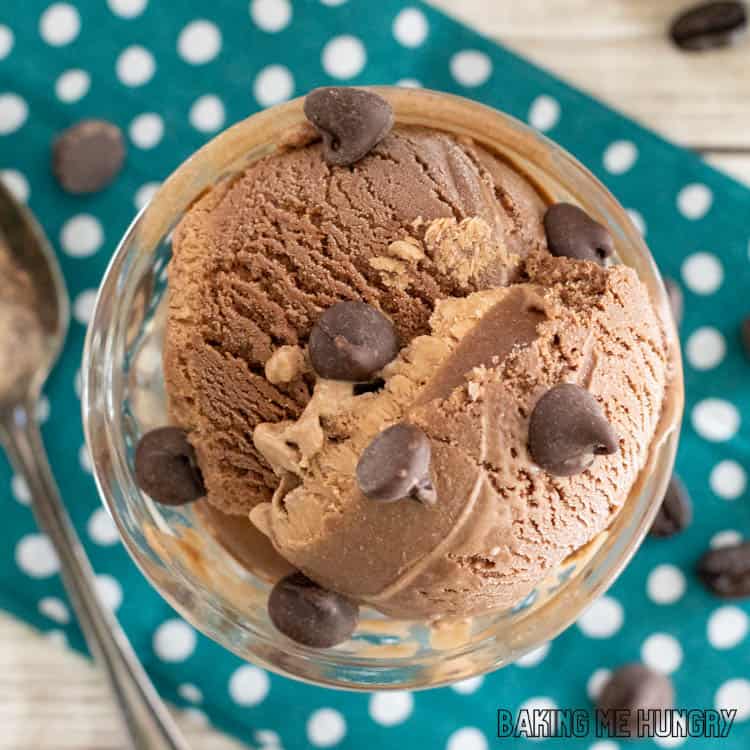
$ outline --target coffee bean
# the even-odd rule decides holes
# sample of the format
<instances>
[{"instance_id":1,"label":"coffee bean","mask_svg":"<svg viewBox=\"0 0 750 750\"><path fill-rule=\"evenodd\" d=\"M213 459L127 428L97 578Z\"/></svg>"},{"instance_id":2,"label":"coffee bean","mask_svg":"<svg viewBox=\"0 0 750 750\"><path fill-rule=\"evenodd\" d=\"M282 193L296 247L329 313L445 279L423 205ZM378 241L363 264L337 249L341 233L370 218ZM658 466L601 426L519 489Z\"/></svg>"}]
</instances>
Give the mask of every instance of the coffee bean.
<instances>
[{"instance_id":1,"label":"coffee bean","mask_svg":"<svg viewBox=\"0 0 750 750\"><path fill-rule=\"evenodd\" d=\"M659 510L649 532L651 536L663 538L670 537L679 533L689 526L692 520L692 502L685 486L677 475L673 474L670 480Z\"/></svg>"},{"instance_id":2,"label":"coffee bean","mask_svg":"<svg viewBox=\"0 0 750 750\"><path fill-rule=\"evenodd\" d=\"M135 473L137 485L156 502L167 505L178 506L197 500L205 495L205 489L194 451L187 439L187 435L185 431L176 427L161 427L146 433L140 440L137 446L135 456Z\"/></svg>"},{"instance_id":3,"label":"coffee bean","mask_svg":"<svg viewBox=\"0 0 750 750\"><path fill-rule=\"evenodd\" d=\"M125 157L125 148L122 133L116 125L103 120L82 120L59 135L53 144L52 171L63 189L70 193L81 194L96 192L110 184L120 171Z\"/></svg>"},{"instance_id":4,"label":"coffee bean","mask_svg":"<svg viewBox=\"0 0 750 750\"><path fill-rule=\"evenodd\" d=\"M363 302L340 302L325 311L311 333L309 341L309 354L313 368L320 377L353 382L370 382L377 372L397 356L399 349L398 338L392 323L377 309Z\"/></svg>"},{"instance_id":5,"label":"coffee bean","mask_svg":"<svg viewBox=\"0 0 750 750\"><path fill-rule=\"evenodd\" d=\"M670 27L670 36L676 45L685 51L698 51L729 46L742 37L746 31L748 23L746 7L744 2L729 1L702 3L682 13L674 19Z\"/></svg>"},{"instance_id":6,"label":"coffee bean","mask_svg":"<svg viewBox=\"0 0 750 750\"><path fill-rule=\"evenodd\" d=\"M606 418L599 404L589 392L577 385L564 383L553 387L540 398L532 412L529 425L529 450L535 462L543 469L553 475L568 476L581 473L591 465L595 456L615 453L619 449L618 437Z\"/></svg>"},{"instance_id":7,"label":"coffee bean","mask_svg":"<svg viewBox=\"0 0 750 750\"><path fill-rule=\"evenodd\" d=\"M750 356L750 315L743 320L741 327L741 337L745 352L749 358Z\"/></svg>"},{"instance_id":8,"label":"coffee bean","mask_svg":"<svg viewBox=\"0 0 750 750\"><path fill-rule=\"evenodd\" d=\"M614 254L614 244L609 231L578 207L567 203L560 203L550 206L543 219L549 248L553 255L592 261L602 264L608 258Z\"/></svg>"},{"instance_id":9,"label":"coffee bean","mask_svg":"<svg viewBox=\"0 0 750 750\"><path fill-rule=\"evenodd\" d=\"M430 478L431 448L430 440L425 433L415 426L405 423L399 423L385 430L375 437L362 454L357 466L356 475L360 489L365 496L373 500L384 502L390 502L409 497L430 506L437 501L436 492Z\"/></svg>"},{"instance_id":10,"label":"coffee bean","mask_svg":"<svg viewBox=\"0 0 750 750\"><path fill-rule=\"evenodd\" d=\"M350 165L361 159L384 138L393 126L394 118L391 106L386 100L372 92L360 89L344 87L328 87L316 89L305 97L304 110L306 116L320 134L323 141L323 154L326 161L333 165Z\"/></svg>"},{"instance_id":11,"label":"coffee bean","mask_svg":"<svg viewBox=\"0 0 750 750\"><path fill-rule=\"evenodd\" d=\"M700 559L697 565L697 574L706 587L713 593L720 597L732 599L750 597L750 542L744 542L730 546L708 551Z\"/></svg>"},{"instance_id":12,"label":"coffee bean","mask_svg":"<svg viewBox=\"0 0 750 750\"><path fill-rule=\"evenodd\" d=\"M357 604L338 594L322 588L301 573L297 572L287 576L276 583L270 594L268 602L268 613L273 624L283 634L300 644L315 648L329 648L347 640L355 630L358 622L359 609Z\"/></svg>"},{"instance_id":13,"label":"coffee bean","mask_svg":"<svg viewBox=\"0 0 750 750\"><path fill-rule=\"evenodd\" d=\"M677 327L681 326L684 310L684 296L681 288L677 282L670 278L665 278L664 282L669 300L671 311Z\"/></svg>"},{"instance_id":14,"label":"coffee bean","mask_svg":"<svg viewBox=\"0 0 750 750\"><path fill-rule=\"evenodd\" d=\"M633 663L624 666L615 671L604 685L597 701L598 717L602 723L609 726L609 731L613 736L638 738L638 711L663 710L674 708L674 688L669 678L640 663Z\"/></svg>"}]
</instances>

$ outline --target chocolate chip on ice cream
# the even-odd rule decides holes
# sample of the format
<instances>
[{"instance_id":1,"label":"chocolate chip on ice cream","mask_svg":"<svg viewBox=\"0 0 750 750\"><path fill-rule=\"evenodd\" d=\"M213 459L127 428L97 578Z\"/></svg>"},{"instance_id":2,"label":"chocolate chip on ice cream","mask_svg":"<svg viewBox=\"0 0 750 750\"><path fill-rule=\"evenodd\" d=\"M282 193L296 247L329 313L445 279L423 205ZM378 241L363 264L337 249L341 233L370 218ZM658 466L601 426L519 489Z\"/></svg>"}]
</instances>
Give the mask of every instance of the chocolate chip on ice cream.
<instances>
[{"instance_id":1,"label":"chocolate chip on ice cream","mask_svg":"<svg viewBox=\"0 0 750 750\"><path fill-rule=\"evenodd\" d=\"M324 378L354 382L367 382L397 355L399 347L397 335L391 322L380 312L370 305L360 302L340 302L325 311L310 334L309 352L312 365L317 374Z\"/></svg>"},{"instance_id":2,"label":"chocolate chip on ice cream","mask_svg":"<svg viewBox=\"0 0 750 750\"><path fill-rule=\"evenodd\" d=\"M543 220L550 251L555 255L601 263L614 254L614 243L608 230L589 216L585 211L574 205L566 203L558 203L551 206L547 211Z\"/></svg>"},{"instance_id":3,"label":"chocolate chip on ice cream","mask_svg":"<svg viewBox=\"0 0 750 750\"><path fill-rule=\"evenodd\" d=\"M154 500L162 504L175 506L193 502L206 494L200 470L196 462L194 451L188 440L184 430L174 427L163 427L152 430L141 437L137 446L135 456L135 475L138 486Z\"/></svg>"},{"instance_id":4,"label":"chocolate chip on ice cream","mask_svg":"<svg viewBox=\"0 0 750 750\"><path fill-rule=\"evenodd\" d=\"M270 619L278 630L291 639L301 644L315 648L329 648L347 640L356 628L359 613L358 606L345 597L324 589L300 573L294 573L282 579L273 588L268 599L268 610Z\"/></svg>"},{"instance_id":5,"label":"chocolate chip on ice cream","mask_svg":"<svg viewBox=\"0 0 750 750\"><path fill-rule=\"evenodd\" d=\"M305 99L304 108L305 114L322 137L324 146L323 155L327 162L333 165L350 165L360 160L387 135L393 125L393 112L390 104L384 99L373 92L361 89L342 87L328 87L317 89L309 93Z\"/></svg>"},{"instance_id":6,"label":"chocolate chip on ice cream","mask_svg":"<svg viewBox=\"0 0 750 750\"><path fill-rule=\"evenodd\" d=\"M410 497L428 506L436 502L436 493L430 477L431 446L428 436L415 426L401 422L383 431L368 445L358 463L356 473L359 486L364 495L373 500L388 502Z\"/></svg>"},{"instance_id":7,"label":"chocolate chip on ice cream","mask_svg":"<svg viewBox=\"0 0 750 750\"><path fill-rule=\"evenodd\" d=\"M555 386L542 396L536 404L530 418L529 429L529 448L532 456L539 466L555 476L568 476L585 471L593 462L596 455L609 455L615 453L619 446L618 437L595 399L589 392L577 385L565 383Z\"/></svg>"},{"instance_id":8,"label":"chocolate chip on ice cream","mask_svg":"<svg viewBox=\"0 0 750 750\"><path fill-rule=\"evenodd\" d=\"M103 120L91 119L81 121L66 130L58 136L53 145L52 170L62 188L70 193L77 194L93 193L101 190L112 182L120 171L125 157L125 148L122 134L118 126Z\"/></svg>"}]
</instances>

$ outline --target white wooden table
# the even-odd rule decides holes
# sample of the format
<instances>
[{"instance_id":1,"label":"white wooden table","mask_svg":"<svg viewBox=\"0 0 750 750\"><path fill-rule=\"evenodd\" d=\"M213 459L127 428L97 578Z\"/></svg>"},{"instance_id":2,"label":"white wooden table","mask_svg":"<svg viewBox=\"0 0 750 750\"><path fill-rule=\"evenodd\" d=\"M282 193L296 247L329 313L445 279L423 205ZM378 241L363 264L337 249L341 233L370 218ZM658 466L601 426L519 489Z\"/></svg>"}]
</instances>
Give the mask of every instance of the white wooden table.
<instances>
[{"instance_id":1,"label":"white wooden table","mask_svg":"<svg viewBox=\"0 0 750 750\"><path fill-rule=\"evenodd\" d=\"M690 56L674 49L664 34L670 18L691 0L430 0L433 4L503 43L682 145L698 150L712 163L750 184L750 39L739 48ZM0 750L119 750L124 747L115 710L97 674L82 658L51 643L18 622L0 614ZM179 719L194 747L203 750L228 750L239 745L200 725L200 717L193 714Z\"/></svg>"}]
</instances>

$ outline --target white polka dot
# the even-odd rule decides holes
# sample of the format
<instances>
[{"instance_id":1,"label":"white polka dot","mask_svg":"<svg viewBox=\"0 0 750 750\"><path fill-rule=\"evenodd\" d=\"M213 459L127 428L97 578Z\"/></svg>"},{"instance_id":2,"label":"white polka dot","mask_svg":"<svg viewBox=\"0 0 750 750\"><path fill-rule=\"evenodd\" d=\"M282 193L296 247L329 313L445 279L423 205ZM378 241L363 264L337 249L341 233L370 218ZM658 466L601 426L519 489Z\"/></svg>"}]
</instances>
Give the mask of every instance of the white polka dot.
<instances>
[{"instance_id":1,"label":"white polka dot","mask_svg":"<svg viewBox=\"0 0 750 750\"><path fill-rule=\"evenodd\" d=\"M11 480L11 491L16 501L22 505L30 505L31 497L27 482L21 475L14 475Z\"/></svg>"},{"instance_id":2,"label":"white polka dot","mask_svg":"<svg viewBox=\"0 0 750 750\"><path fill-rule=\"evenodd\" d=\"M466 87L475 87L484 84L492 74L492 62L486 54L477 50L464 50L453 55L450 61L450 70L453 77L458 83Z\"/></svg>"},{"instance_id":3,"label":"white polka dot","mask_svg":"<svg viewBox=\"0 0 750 750\"><path fill-rule=\"evenodd\" d=\"M119 56L116 63L116 73L121 82L126 86L135 87L146 84L154 75L156 68L156 64L153 55L143 47L136 44L125 49Z\"/></svg>"},{"instance_id":4,"label":"white polka dot","mask_svg":"<svg viewBox=\"0 0 750 750\"><path fill-rule=\"evenodd\" d=\"M187 62L194 65L204 64L214 59L220 51L222 43L221 34L217 26L209 21L201 19L189 23L179 34L177 45L179 55Z\"/></svg>"},{"instance_id":5,"label":"white polka dot","mask_svg":"<svg viewBox=\"0 0 750 750\"><path fill-rule=\"evenodd\" d=\"M709 544L711 549L719 549L725 547L733 546L742 542L743 537L738 531L730 529L718 532L711 537Z\"/></svg>"},{"instance_id":6,"label":"white polka dot","mask_svg":"<svg viewBox=\"0 0 750 750\"><path fill-rule=\"evenodd\" d=\"M278 733L272 730L266 729L259 729L254 732L254 738L257 744L261 746L260 750L281 750L281 739Z\"/></svg>"},{"instance_id":7,"label":"white polka dot","mask_svg":"<svg viewBox=\"0 0 750 750\"><path fill-rule=\"evenodd\" d=\"M419 80L412 78L404 78L397 81L395 85L406 88L421 88L422 84Z\"/></svg>"},{"instance_id":8,"label":"white polka dot","mask_svg":"<svg viewBox=\"0 0 750 750\"><path fill-rule=\"evenodd\" d=\"M120 539L118 530L114 522L106 509L102 507L95 510L91 515L87 523L87 533L91 540L96 544L102 546L110 546L116 544Z\"/></svg>"},{"instance_id":9,"label":"white polka dot","mask_svg":"<svg viewBox=\"0 0 750 750\"><path fill-rule=\"evenodd\" d=\"M178 662L186 660L195 650L197 640L195 631L184 621L175 619L164 621L157 629L153 638L153 648L158 658L165 662Z\"/></svg>"},{"instance_id":10,"label":"white polka dot","mask_svg":"<svg viewBox=\"0 0 750 750\"><path fill-rule=\"evenodd\" d=\"M668 675L678 669L682 662L683 652L679 643L673 636L663 633L655 633L645 640L641 648L641 657L644 663L657 671Z\"/></svg>"},{"instance_id":11,"label":"white polka dot","mask_svg":"<svg viewBox=\"0 0 750 750\"><path fill-rule=\"evenodd\" d=\"M526 668L535 666L543 661L549 652L550 648L550 643L545 643L521 657L514 662L517 666Z\"/></svg>"},{"instance_id":12,"label":"white polka dot","mask_svg":"<svg viewBox=\"0 0 750 750\"><path fill-rule=\"evenodd\" d=\"M213 132L218 130L224 125L225 119L225 111L223 103L216 95L205 95L198 98L191 107L189 115L189 119L192 126L196 129L202 132Z\"/></svg>"},{"instance_id":13,"label":"white polka dot","mask_svg":"<svg viewBox=\"0 0 750 750\"><path fill-rule=\"evenodd\" d=\"M160 187L160 183L156 182L151 182L143 185L137 190L134 199L134 203L137 209L140 210L150 202Z\"/></svg>"},{"instance_id":14,"label":"white polka dot","mask_svg":"<svg viewBox=\"0 0 750 750\"><path fill-rule=\"evenodd\" d=\"M80 446L78 457L81 468L84 472L89 474L93 473L93 468L89 451L87 446L85 443Z\"/></svg>"},{"instance_id":15,"label":"white polka dot","mask_svg":"<svg viewBox=\"0 0 750 750\"><path fill-rule=\"evenodd\" d=\"M45 597L38 603L38 609L41 614L59 624L66 624L70 622L70 614L67 606L63 601L55 597Z\"/></svg>"},{"instance_id":16,"label":"white polka dot","mask_svg":"<svg viewBox=\"0 0 750 750\"><path fill-rule=\"evenodd\" d=\"M99 250L104 240L102 225L97 218L89 214L79 214L68 220L63 226L60 237L62 249L67 255L78 258L91 256Z\"/></svg>"},{"instance_id":17,"label":"white polka dot","mask_svg":"<svg viewBox=\"0 0 750 750\"><path fill-rule=\"evenodd\" d=\"M252 0L250 7L250 15L255 25L263 31L274 33L280 31L290 24L292 13L292 9L289 0Z\"/></svg>"},{"instance_id":18,"label":"white polka dot","mask_svg":"<svg viewBox=\"0 0 750 750\"><path fill-rule=\"evenodd\" d=\"M472 694L478 690L482 685L484 681L484 677L480 675L474 677L468 678L452 684L451 687L457 694L466 695Z\"/></svg>"},{"instance_id":19,"label":"white polka dot","mask_svg":"<svg viewBox=\"0 0 750 750\"><path fill-rule=\"evenodd\" d=\"M45 10L40 19L39 30L44 41L53 46L61 46L70 43L77 37L80 30L80 18L77 10L68 3L54 3Z\"/></svg>"},{"instance_id":20,"label":"white polka dot","mask_svg":"<svg viewBox=\"0 0 750 750\"><path fill-rule=\"evenodd\" d=\"M322 65L325 71L329 76L340 79L352 78L361 72L366 62L366 52L363 44L359 38L349 35L343 35L332 38L325 46L322 55Z\"/></svg>"},{"instance_id":21,"label":"white polka dot","mask_svg":"<svg viewBox=\"0 0 750 750\"><path fill-rule=\"evenodd\" d=\"M679 193L677 199L678 208L681 214L686 218L692 220L696 220L705 216L710 209L713 201L713 196L712 191L705 185L696 183L685 186Z\"/></svg>"},{"instance_id":22,"label":"white polka dot","mask_svg":"<svg viewBox=\"0 0 750 750\"><path fill-rule=\"evenodd\" d=\"M13 169L0 170L0 179L16 200L22 203L27 202L30 194L30 187L27 179L20 171Z\"/></svg>"},{"instance_id":23,"label":"white polka dot","mask_svg":"<svg viewBox=\"0 0 750 750\"><path fill-rule=\"evenodd\" d=\"M596 702L604 686L612 675L611 669L601 668L594 671L587 681L586 689L588 697L592 702Z\"/></svg>"},{"instance_id":24,"label":"white polka dot","mask_svg":"<svg viewBox=\"0 0 750 750\"><path fill-rule=\"evenodd\" d=\"M619 745L615 741L611 740L602 740L594 743L590 746L588 750L619 750Z\"/></svg>"},{"instance_id":25,"label":"white polka dot","mask_svg":"<svg viewBox=\"0 0 750 750\"><path fill-rule=\"evenodd\" d=\"M194 703L201 703L203 700L203 695L201 690L195 685L191 683L186 683L178 686L178 694L185 700Z\"/></svg>"},{"instance_id":26,"label":"white polka dot","mask_svg":"<svg viewBox=\"0 0 750 750\"><path fill-rule=\"evenodd\" d=\"M550 130L557 124L560 118L561 111L558 101L547 95L541 95L534 100L530 108L528 116L528 120L531 126L543 132Z\"/></svg>"},{"instance_id":27,"label":"white polka dot","mask_svg":"<svg viewBox=\"0 0 750 750\"><path fill-rule=\"evenodd\" d=\"M90 76L86 71L79 69L71 69L61 74L58 78L55 84L55 92L58 99L65 103L71 103L79 100L86 95L90 87Z\"/></svg>"},{"instance_id":28,"label":"white polka dot","mask_svg":"<svg viewBox=\"0 0 750 750\"><path fill-rule=\"evenodd\" d=\"M750 718L750 680L739 678L729 680L720 686L715 695L714 702L716 710L737 709L735 721L744 721Z\"/></svg>"},{"instance_id":29,"label":"white polka dot","mask_svg":"<svg viewBox=\"0 0 750 750\"><path fill-rule=\"evenodd\" d=\"M23 537L18 543L15 550L15 559L18 566L25 574L33 578L48 578L59 571L59 561L56 553L49 539L43 534L35 533Z\"/></svg>"},{"instance_id":30,"label":"white polka dot","mask_svg":"<svg viewBox=\"0 0 750 750\"><path fill-rule=\"evenodd\" d=\"M102 604L113 612L117 610L122 603L123 595L122 589L118 581L110 575L102 574L96 576L95 580L96 592L99 599Z\"/></svg>"},{"instance_id":31,"label":"white polka dot","mask_svg":"<svg viewBox=\"0 0 750 750\"><path fill-rule=\"evenodd\" d=\"M712 491L718 496L726 500L734 500L742 496L745 491L747 484L747 476L745 471L742 466L735 461L731 460L723 460L712 469L709 480Z\"/></svg>"},{"instance_id":32,"label":"white polka dot","mask_svg":"<svg viewBox=\"0 0 750 750\"><path fill-rule=\"evenodd\" d=\"M109 546L115 544L119 541L119 533L115 524L107 511L103 508L99 508L94 511L89 519L87 526L87 532L92 541L98 545L103 546Z\"/></svg>"},{"instance_id":33,"label":"white polka dot","mask_svg":"<svg viewBox=\"0 0 750 750\"><path fill-rule=\"evenodd\" d=\"M73 314L76 320L82 325L86 326L92 316L96 300L97 290L93 289L88 289L78 294L74 300L73 309Z\"/></svg>"},{"instance_id":34,"label":"white polka dot","mask_svg":"<svg viewBox=\"0 0 750 750\"><path fill-rule=\"evenodd\" d=\"M21 127L27 119L28 113L28 107L24 99L13 93L4 93L0 95L0 135L7 135L15 131Z\"/></svg>"},{"instance_id":35,"label":"white polka dot","mask_svg":"<svg viewBox=\"0 0 750 750\"><path fill-rule=\"evenodd\" d=\"M161 141L164 131L164 123L160 115L153 113L145 113L136 117L130 124L129 133L131 139L134 144L140 148L145 149L150 149L154 147Z\"/></svg>"},{"instance_id":36,"label":"white polka dot","mask_svg":"<svg viewBox=\"0 0 750 750\"><path fill-rule=\"evenodd\" d=\"M250 665L244 665L235 671L229 681L229 693L233 700L239 705L247 707L254 706L262 702L270 689L270 682L267 672L257 667Z\"/></svg>"},{"instance_id":37,"label":"white polka dot","mask_svg":"<svg viewBox=\"0 0 750 750\"><path fill-rule=\"evenodd\" d=\"M464 727L455 731L450 735L446 744L446 750L487 750L488 746L487 740L485 736L479 729L472 727Z\"/></svg>"},{"instance_id":38,"label":"white polka dot","mask_svg":"<svg viewBox=\"0 0 750 750\"><path fill-rule=\"evenodd\" d=\"M44 638L58 648L67 648L68 644L67 637L64 632L58 629L54 629L46 632L43 636Z\"/></svg>"},{"instance_id":39,"label":"white polka dot","mask_svg":"<svg viewBox=\"0 0 750 750\"><path fill-rule=\"evenodd\" d=\"M701 371L712 369L720 364L726 354L726 345L724 337L716 328L706 326L698 329L688 338L686 345L686 357L691 366L695 369Z\"/></svg>"},{"instance_id":40,"label":"white polka dot","mask_svg":"<svg viewBox=\"0 0 750 750\"><path fill-rule=\"evenodd\" d=\"M673 730L673 734L663 737L654 737L653 740L655 745L664 748L673 748L681 746L686 742L687 736L687 732L684 730L677 729L677 727L685 727L685 718L682 714L677 714L674 719L675 727Z\"/></svg>"},{"instance_id":41,"label":"white polka dot","mask_svg":"<svg viewBox=\"0 0 750 750\"><path fill-rule=\"evenodd\" d=\"M330 747L339 743L344 737L346 733L346 723L344 718L340 712L330 708L323 708L317 710L311 714L307 722L307 735L310 742L317 747Z\"/></svg>"},{"instance_id":42,"label":"white polka dot","mask_svg":"<svg viewBox=\"0 0 750 750\"><path fill-rule=\"evenodd\" d=\"M14 35L10 28L4 25L0 24L0 61L10 54L14 44Z\"/></svg>"},{"instance_id":43,"label":"white polka dot","mask_svg":"<svg viewBox=\"0 0 750 750\"><path fill-rule=\"evenodd\" d=\"M748 616L744 611L735 606L723 606L713 612L708 621L707 630L707 636L710 643L715 649L729 649L735 647L746 637L750 623Z\"/></svg>"},{"instance_id":44,"label":"white polka dot","mask_svg":"<svg viewBox=\"0 0 750 750\"><path fill-rule=\"evenodd\" d=\"M406 691L386 691L374 693L370 698L369 705L369 713L372 719L377 723L384 726L393 726L402 723L408 719L413 710L413 697L411 693Z\"/></svg>"},{"instance_id":45,"label":"white polka dot","mask_svg":"<svg viewBox=\"0 0 750 750\"><path fill-rule=\"evenodd\" d=\"M406 47L413 48L420 46L426 39L429 29L427 20L424 14L419 10L415 8L404 8L397 16L393 24L393 33L397 41L402 45Z\"/></svg>"},{"instance_id":46,"label":"white polka dot","mask_svg":"<svg viewBox=\"0 0 750 750\"><path fill-rule=\"evenodd\" d=\"M644 236L647 234L647 227L644 219L641 213L634 209L627 209L627 213L631 221L641 235Z\"/></svg>"},{"instance_id":47,"label":"white polka dot","mask_svg":"<svg viewBox=\"0 0 750 750\"><path fill-rule=\"evenodd\" d=\"M258 103L263 107L268 107L290 99L294 90L294 79L289 69L285 66L273 64L260 71L254 82L254 95Z\"/></svg>"},{"instance_id":48,"label":"white polka dot","mask_svg":"<svg viewBox=\"0 0 750 750\"><path fill-rule=\"evenodd\" d=\"M528 736L525 732L520 733L522 737L526 737L527 740L539 740L544 739L543 733L549 726L542 716L541 711L556 711L558 707L556 703L549 697L541 696L543 697L533 697L523 702L519 708L517 713L526 712L531 719L532 730ZM554 723L551 728L554 734L555 726L554 713L549 720Z\"/></svg>"},{"instance_id":49,"label":"white polka dot","mask_svg":"<svg viewBox=\"0 0 750 750\"><path fill-rule=\"evenodd\" d=\"M630 170L635 163L638 157L638 150L635 144L630 141L620 140L612 143L606 150L603 157L603 162L606 170L613 174L620 175Z\"/></svg>"},{"instance_id":50,"label":"white polka dot","mask_svg":"<svg viewBox=\"0 0 750 750\"><path fill-rule=\"evenodd\" d=\"M210 723L208 717L204 711L193 707L182 709L181 715L186 724L196 729L204 729L208 727Z\"/></svg>"},{"instance_id":51,"label":"white polka dot","mask_svg":"<svg viewBox=\"0 0 750 750\"><path fill-rule=\"evenodd\" d=\"M588 609L579 618L577 624L585 635L592 638L607 638L612 636L621 628L624 618L624 613L621 603L609 596L602 596L590 605Z\"/></svg>"},{"instance_id":52,"label":"white polka dot","mask_svg":"<svg viewBox=\"0 0 750 750\"><path fill-rule=\"evenodd\" d=\"M692 424L697 433L705 439L714 442L723 442L732 438L738 431L740 424L740 414L734 405L722 399L709 398L700 402L693 408L691 418Z\"/></svg>"},{"instance_id":53,"label":"white polka dot","mask_svg":"<svg viewBox=\"0 0 750 750\"><path fill-rule=\"evenodd\" d=\"M49 400L46 395L42 394L37 402L35 410L35 417L38 423L43 424L49 419L51 409Z\"/></svg>"},{"instance_id":54,"label":"white polka dot","mask_svg":"<svg viewBox=\"0 0 750 750\"><path fill-rule=\"evenodd\" d=\"M110 10L115 14L123 18L133 18L141 14L144 10L147 4L148 0L107 0Z\"/></svg>"},{"instance_id":55,"label":"white polka dot","mask_svg":"<svg viewBox=\"0 0 750 750\"><path fill-rule=\"evenodd\" d=\"M705 252L699 252L690 256L683 262L681 270L683 280L690 290L697 294L704 295L712 294L718 290L723 282L724 272L721 262L715 255Z\"/></svg>"},{"instance_id":56,"label":"white polka dot","mask_svg":"<svg viewBox=\"0 0 750 750\"><path fill-rule=\"evenodd\" d=\"M664 605L676 603L684 594L686 587L686 579L681 570L672 564L663 564L654 568L648 576L646 588L649 598L655 603Z\"/></svg>"}]
</instances>

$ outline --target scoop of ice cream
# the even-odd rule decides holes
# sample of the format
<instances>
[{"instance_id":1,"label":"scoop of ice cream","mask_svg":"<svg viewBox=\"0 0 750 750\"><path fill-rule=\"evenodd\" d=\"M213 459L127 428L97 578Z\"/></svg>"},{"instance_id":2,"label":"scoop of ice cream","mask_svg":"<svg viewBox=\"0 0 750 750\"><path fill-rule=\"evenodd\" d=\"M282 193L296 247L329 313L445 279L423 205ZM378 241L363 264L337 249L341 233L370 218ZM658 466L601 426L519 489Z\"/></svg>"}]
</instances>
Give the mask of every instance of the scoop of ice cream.
<instances>
[{"instance_id":1,"label":"scoop of ice cream","mask_svg":"<svg viewBox=\"0 0 750 750\"><path fill-rule=\"evenodd\" d=\"M256 503L270 500L279 479L252 439L257 424L298 420L310 399L314 381L299 354L324 310L343 300L363 300L389 316L403 345L427 331L436 300L503 285L516 278L523 258L544 245L543 215L546 206L534 187L511 167L479 146L433 131L399 126L365 157L351 167L330 167L322 156L320 142L281 152L255 162L240 176L212 190L192 207L175 232L169 276L169 308L164 365L172 421L189 430L206 483L208 501L228 513L247 514Z\"/></svg>"},{"instance_id":2,"label":"scoop of ice cream","mask_svg":"<svg viewBox=\"0 0 750 750\"><path fill-rule=\"evenodd\" d=\"M429 334L416 337L382 373L385 384L379 392L353 396L352 387L328 401L329 382L320 381L311 405L326 438L315 455L296 453L297 459L274 467L285 479L270 505L260 505L253 513L283 556L319 583L397 616L465 615L516 603L554 566L605 528L625 499L645 459L659 416L667 374L663 334L634 271L622 267L606 270L593 264L551 259L529 264L530 282L437 301ZM539 398L559 383L576 383L594 395L620 439L616 454L597 457L587 470L572 476L555 476L539 469L527 450L529 416ZM383 505L364 496L357 484L356 467L362 452L383 428L404 420L421 428L432 444L431 477L438 501L430 507L408 499ZM295 450L288 427L280 442Z\"/></svg>"}]
</instances>

